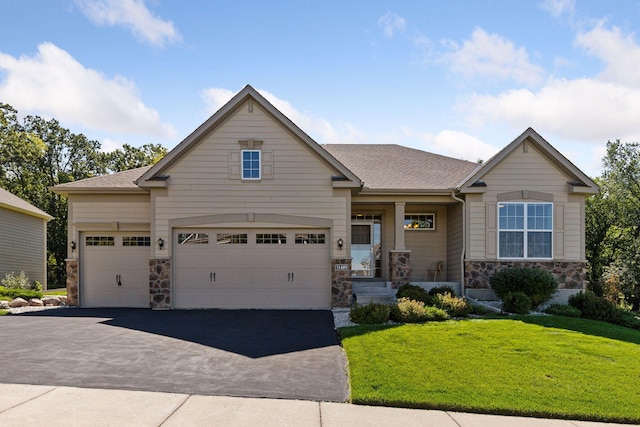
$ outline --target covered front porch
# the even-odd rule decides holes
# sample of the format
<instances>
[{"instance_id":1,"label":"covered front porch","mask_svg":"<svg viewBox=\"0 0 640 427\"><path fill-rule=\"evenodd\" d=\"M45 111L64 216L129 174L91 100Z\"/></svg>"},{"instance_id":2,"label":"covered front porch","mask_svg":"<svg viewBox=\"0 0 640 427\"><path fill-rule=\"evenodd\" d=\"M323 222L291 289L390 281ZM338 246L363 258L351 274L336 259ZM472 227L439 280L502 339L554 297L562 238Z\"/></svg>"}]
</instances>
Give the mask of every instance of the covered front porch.
<instances>
[{"instance_id":1,"label":"covered front porch","mask_svg":"<svg viewBox=\"0 0 640 427\"><path fill-rule=\"evenodd\" d=\"M398 287L407 283L416 284L428 289L439 286L451 286L459 295L463 293L462 285L463 215L462 202L450 196L431 196L396 198L382 197L374 201L359 201L352 203L351 210L350 244L347 250L351 259L352 300L357 303L386 302L394 298Z\"/></svg>"}]
</instances>

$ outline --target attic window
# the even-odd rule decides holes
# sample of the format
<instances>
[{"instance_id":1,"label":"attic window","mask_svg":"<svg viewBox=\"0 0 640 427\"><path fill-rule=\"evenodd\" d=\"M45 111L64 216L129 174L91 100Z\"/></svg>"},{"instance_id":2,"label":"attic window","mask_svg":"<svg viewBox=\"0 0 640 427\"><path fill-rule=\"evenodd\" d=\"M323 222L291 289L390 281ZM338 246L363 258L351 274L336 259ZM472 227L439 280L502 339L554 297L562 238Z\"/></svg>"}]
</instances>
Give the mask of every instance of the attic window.
<instances>
[{"instance_id":1,"label":"attic window","mask_svg":"<svg viewBox=\"0 0 640 427\"><path fill-rule=\"evenodd\" d=\"M241 150L242 164L242 180L261 180L261 150Z\"/></svg>"}]
</instances>

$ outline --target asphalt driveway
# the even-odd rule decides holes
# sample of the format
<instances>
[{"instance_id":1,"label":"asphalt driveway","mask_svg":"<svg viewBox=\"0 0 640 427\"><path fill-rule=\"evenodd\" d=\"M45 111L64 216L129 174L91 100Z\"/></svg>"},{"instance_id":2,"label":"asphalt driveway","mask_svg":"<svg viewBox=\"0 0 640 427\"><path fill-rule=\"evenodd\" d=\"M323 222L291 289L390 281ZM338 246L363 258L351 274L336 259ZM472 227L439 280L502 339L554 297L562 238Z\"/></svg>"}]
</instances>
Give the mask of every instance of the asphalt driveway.
<instances>
[{"instance_id":1,"label":"asphalt driveway","mask_svg":"<svg viewBox=\"0 0 640 427\"><path fill-rule=\"evenodd\" d=\"M28 313L0 317L1 342L0 351L0 382L12 383L171 392L194 394L299 399L344 402L349 396L345 359L333 327L333 318L330 311L234 310L155 311L139 309L83 309L69 308Z\"/></svg>"}]
</instances>

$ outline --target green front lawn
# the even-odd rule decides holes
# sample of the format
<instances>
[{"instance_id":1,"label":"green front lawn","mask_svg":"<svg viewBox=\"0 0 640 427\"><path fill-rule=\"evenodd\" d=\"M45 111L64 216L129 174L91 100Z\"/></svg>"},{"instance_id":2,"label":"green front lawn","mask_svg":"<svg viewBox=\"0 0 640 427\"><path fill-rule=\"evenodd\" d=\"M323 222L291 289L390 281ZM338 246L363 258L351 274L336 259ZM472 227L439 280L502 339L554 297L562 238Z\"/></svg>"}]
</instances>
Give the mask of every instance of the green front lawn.
<instances>
[{"instance_id":1,"label":"green front lawn","mask_svg":"<svg viewBox=\"0 0 640 427\"><path fill-rule=\"evenodd\" d=\"M342 344L347 354L351 379L352 399L354 403L494 413L611 421L640 422L640 396L637 391L640 380L640 332L600 322L551 316L547 317L522 316L518 318L482 319L399 325L358 326L340 329Z\"/></svg>"}]
</instances>

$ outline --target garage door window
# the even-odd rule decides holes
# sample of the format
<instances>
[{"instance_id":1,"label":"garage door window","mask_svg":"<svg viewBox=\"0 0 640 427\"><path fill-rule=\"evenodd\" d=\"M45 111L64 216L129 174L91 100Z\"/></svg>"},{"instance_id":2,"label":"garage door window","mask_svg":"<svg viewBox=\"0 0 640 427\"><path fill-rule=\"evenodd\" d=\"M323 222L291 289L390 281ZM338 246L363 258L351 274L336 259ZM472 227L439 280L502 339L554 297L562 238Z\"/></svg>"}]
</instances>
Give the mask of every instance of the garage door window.
<instances>
[{"instance_id":1,"label":"garage door window","mask_svg":"<svg viewBox=\"0 0 640 427\"><path fill-rule=\"evenodd\" d=\"M114 246L115 242L114 241L114 237L112 236L86 236L86 246Z\"/></svg>"},{"instance_id":2,"label":"garage door window","mask_svg":"<svg viewBox=\"0 0 640 427\"><path fill-rule=\"evenodd\" d=\"M319 234L314 234L296 233L295 238L295 244L325 244L325 233Z\"/></svg>"},{"instance_id":3,"label":"garage door window","mask_svg":"<svg viewBox=\"0 0 640 427\"><path fill-rule=\"evenodd\" d=\"M150 247L150 236L124 236L122 243L124 247Z\"/></svg>"},{"instance_id":4,"label":"garage door window","mask_svg":"<svg viewBox=\"0 0 640 427\"><path fill-rule=\"evenodd\" d=\"M209 244L209 238L208 234L204 233L179 233L178 236L178 244Z\"/></svg>"},{"instance_id":5,"label":"garage door window","mask_svg":"<svg viewBox=\"0 0 640 427\"><path fill-rule=\"evenodd\" d=\"M286 234L256 234L256 244L286 244Z\"/></svg>"},{"instance_id":6,"label":"garage door window","mask_svg":"<svg viewBox=\"0 0 640 427\"><path fill-rule=\"evenodd\" d=\"M217 233L217 244L247 244L248 241L246 233L242 234L242 233L238 234L226 233Z\"/></svg>"}]
</instances>

